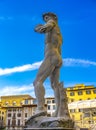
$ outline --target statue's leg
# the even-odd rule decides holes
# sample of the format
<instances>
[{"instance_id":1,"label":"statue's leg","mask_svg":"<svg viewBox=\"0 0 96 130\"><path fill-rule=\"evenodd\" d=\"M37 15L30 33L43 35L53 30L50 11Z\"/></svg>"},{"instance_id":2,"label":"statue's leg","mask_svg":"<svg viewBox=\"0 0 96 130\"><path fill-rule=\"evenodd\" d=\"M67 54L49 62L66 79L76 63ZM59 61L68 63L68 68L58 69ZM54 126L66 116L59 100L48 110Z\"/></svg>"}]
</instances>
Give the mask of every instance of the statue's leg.
<instances>
[{"instance_id":1,"label":"statue's leg","mask_svg":"<svg viewBox=\"0 0 96 130\"><path fill-rule=\"evenodd\" d=\"M60 99L59 86L59 74L60 68L58 67L56 67L52 73L50 77L51 85L54 91L55 100L56 104L56 109L54 117L55 115L57 118L60 104Z\"/></svg>"},{"instance_id":2,"label":"statue's leg","mask_svg":"<svg viewBox=\"0 0 96 130\"><path fill-rule=\"evenodd\" d=\"M40 67L36 78L34 82L33 83L35 91L35 93L37 101L37 112L40 112L44 110L45 98L44 100L45 90L43 84L44 80L51 74L55 67L54 66L50 61L50 57L49 57L47 58L43 61L43 62Z\"/></svg>"}]
</instances>

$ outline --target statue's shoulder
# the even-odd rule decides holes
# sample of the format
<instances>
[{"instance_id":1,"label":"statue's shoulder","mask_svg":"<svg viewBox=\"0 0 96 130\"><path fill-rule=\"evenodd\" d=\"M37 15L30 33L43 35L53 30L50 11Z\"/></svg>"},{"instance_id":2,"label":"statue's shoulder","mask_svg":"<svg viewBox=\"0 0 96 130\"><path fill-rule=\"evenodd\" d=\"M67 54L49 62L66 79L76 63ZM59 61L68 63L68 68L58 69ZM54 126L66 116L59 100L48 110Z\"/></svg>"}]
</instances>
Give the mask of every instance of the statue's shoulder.
<instances>
[{"instance_id":1,"label":"statue's shoulder","mask_svg":"<svg viewBox=\"0 0 96 130\"><path fill-rule=\"evenodd\" d=\"M52 19L51 19L46 23L57 25L56 21Z\"/></svg>"}]
</instances>

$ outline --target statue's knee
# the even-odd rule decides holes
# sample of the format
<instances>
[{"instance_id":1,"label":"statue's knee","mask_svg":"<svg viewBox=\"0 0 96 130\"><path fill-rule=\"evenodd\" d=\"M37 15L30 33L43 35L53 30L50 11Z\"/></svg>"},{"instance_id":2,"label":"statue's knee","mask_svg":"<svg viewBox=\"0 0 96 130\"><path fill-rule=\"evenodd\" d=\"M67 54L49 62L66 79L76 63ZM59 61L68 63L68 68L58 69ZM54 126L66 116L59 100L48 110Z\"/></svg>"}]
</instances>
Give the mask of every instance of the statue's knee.
<instances>
[{"instance_id":1,"label":"statue's knee","mask_svg":"<svg viewBox=\"0 0 96 130\"><path fill-rule=\"evenodd\" d=\"M51 87L55 90L58 90L58 84L60 83L56 82L55 83L51 83Z\"/></svg>"},{"instance_id":2,"label":"statue's knee","mask_svg":"<svg viewBox=\"0 0 96 130\"><path fill-rule=\"evenodd\" d=\"M38 87L41 86L42 82L38 81L34 81L33 83L34 87Z\"/></svg>"}]
</instances>

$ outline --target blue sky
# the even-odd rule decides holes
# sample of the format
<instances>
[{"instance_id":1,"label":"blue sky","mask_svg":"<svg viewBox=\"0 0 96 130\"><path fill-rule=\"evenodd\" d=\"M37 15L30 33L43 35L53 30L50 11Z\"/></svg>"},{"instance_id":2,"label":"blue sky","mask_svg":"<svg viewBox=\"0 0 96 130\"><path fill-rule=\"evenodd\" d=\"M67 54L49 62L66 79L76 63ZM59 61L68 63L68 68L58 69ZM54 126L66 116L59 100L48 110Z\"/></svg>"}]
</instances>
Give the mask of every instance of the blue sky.
<instances>
[{"instance_id":1,"label":"blue sky","mask_svg":"<svg viewBox=\"0 0 96 130\"><path fill-rule=\"evenodd\" d=\"M36 76L39 67L44 57L44 35L39 34L34 32L34 27L40 23L44 24L44 21L42 19L42 14L46 12L54 12L58 17L58 23L60 27L62 34L63 38L62 53L63 64L61 68L60 75L60 80L64 82L64 87L70 87L76 84L80 84L84 83L86 85L92 85L96 86L96 28L96 1L94 0L45 0L35 0L35 2L32 0L0 0L0 91L1 89L0 95L26 94L30 94L30 95L34 96L34 89L32 83ZM50 82L49 79L45 81L46 96L54 95L50 86Z\"/></svg>"}]
</instances>

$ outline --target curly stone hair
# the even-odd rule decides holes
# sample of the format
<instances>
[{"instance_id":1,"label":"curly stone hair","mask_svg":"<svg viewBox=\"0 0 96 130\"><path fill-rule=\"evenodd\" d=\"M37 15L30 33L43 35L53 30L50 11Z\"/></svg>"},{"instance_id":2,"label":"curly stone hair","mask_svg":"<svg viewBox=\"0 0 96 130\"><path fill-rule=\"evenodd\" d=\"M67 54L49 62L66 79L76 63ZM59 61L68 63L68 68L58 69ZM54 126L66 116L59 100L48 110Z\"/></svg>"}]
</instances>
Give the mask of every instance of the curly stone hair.
<instances>
[{"instance_id":1,"label":"curly stone hair","mask_svg":"<svg viewBox=\"0 0 96 130\"><path fill-rule=\"evenodd\" d=\"M56 15L57 14L55 14L51 12L47 12L49 13L44 13L42 16L44 21L45 16L52 16L50 17L55 18L53 19L57 21L58 19Z\"/></svg>"}]
</instances>

